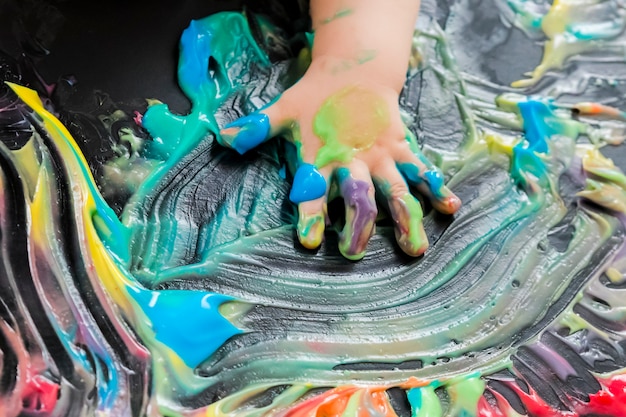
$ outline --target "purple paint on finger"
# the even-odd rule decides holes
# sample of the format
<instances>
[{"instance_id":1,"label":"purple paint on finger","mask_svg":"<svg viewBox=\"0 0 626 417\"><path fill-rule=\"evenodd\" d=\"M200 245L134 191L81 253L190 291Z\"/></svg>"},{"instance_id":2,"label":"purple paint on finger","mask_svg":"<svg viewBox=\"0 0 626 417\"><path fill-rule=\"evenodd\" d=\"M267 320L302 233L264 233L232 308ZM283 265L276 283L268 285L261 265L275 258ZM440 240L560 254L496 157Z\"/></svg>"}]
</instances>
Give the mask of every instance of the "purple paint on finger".
<instances>
[{"instance_id":1,"label":"purple paint on finger","mask_svg":"<svg viewBox=\"0 0 626 417\"><path fill-rule=\"evenodd\" d=\"M367 182L360 180L355 180L351 177L347 177L341 181L340 187L347 209L353 211L353 216L351 224L347 223L343 233L348 233L350 237L350 242L349 251L343 251L353 255L357 255L364 250L362 249L371 235L362 236L363 231L370 227L371 230L371 224L375 221L377 214L377 209L375 201L369 196L369 192L371 185Z\"/></svg>"}]
</instances>

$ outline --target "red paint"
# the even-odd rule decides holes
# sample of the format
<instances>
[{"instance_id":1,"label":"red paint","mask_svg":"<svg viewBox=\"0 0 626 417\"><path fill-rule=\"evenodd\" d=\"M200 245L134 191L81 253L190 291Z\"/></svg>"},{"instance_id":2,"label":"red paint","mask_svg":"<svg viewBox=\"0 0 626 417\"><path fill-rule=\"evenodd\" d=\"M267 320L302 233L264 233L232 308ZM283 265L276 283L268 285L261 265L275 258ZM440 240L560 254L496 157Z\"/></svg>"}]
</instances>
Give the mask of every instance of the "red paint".
<instances>
[{"instance_id":1,"label":"red paint","mask_svg":"<svg viewBox=\"0 0 626 417\"><path fill-rule=\"evenodd\" d=\"M484 396L481 396L478 402L477 407L477 417L506 417L504 413L500 409L499 407L495 407L490 404Z\"/></svg>"},{"instance_id":2,"label":"red paint","mask_svg":"<svg viewBox=\"0 0 626 417\"><path fill-rule=\"evenodd\" d=\"M579 417L591 414L603 415L615 417L626 417L626 373L598 380L602 387L600 391L590 395L587 403L571 397L564 398L564 403L571 405L572 410L563 411L555 409L548 404L532 389L527 393L513 380L505 380L501 381L515 392L526 409L529 417ZM359 388L351 386L345 386L333 389L303 401L280 414L283 417L338 417L344 412L351 397L358 391L362 391L363 396L362 403L359 408L358 417L370 417L369 411L374 411L378 416L395 417L396 414L390 404L384 388ZM514 411L504 396L496 391L487 388L496 400L493 405L483 396L479 399L476 412L478 417L505 417Z\"/></svg>"},{"instance_id":3,"label":"red paint","mask_svg":"<svg viewBox=\"0 0 626 417\"><path fill-rule=\"evenodd\" d=\"M605 379L598 380L603 385L604 389L590 396L590 400L588 404L589 411L585 411L588 413L594 413L622 417L626 416L626 374L621 374Z\"/></svg>"},{"instance_id":4,"label":"red paint","mask_svg":"<svg viewBox=\"0 0 626 417\"><path fill-rule=\"evenodd\" d=\"M592 414L606 415L616 417L626 417L626 374L598 380L602 386L602 390L590 395L589 402L583 402L577 399L569 397L565 398L565 403L572 404L573 411L560 411L553 408L549 405L532 389L529 394L525 392L515 383L508 383L507 385L516 392L531 417L577 417Z\"/></svg>"},{"instance_id":5,"label":"red paint","mask_svg":"<svg viewBox=\"0 0 626 417\"><path fill-rule=\"evenodd\" d=\"M59 385L50 381L42 375L36 375L34 376L28 376L25 387L22 393L22 402L24 411L31 413L48 413L54 410L59 394Z\"/></svg>"}]
</instances>

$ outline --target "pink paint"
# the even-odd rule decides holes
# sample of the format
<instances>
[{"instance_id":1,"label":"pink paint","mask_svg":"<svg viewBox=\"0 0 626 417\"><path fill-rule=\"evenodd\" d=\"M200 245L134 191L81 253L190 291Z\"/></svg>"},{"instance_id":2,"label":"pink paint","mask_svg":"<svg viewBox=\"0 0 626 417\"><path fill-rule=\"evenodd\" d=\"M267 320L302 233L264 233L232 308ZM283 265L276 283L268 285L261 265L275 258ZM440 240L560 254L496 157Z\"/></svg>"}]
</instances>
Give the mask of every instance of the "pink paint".
<instances>
[{"instance_id":1,"label":"pink paint","mask_svg":"<svg viewBox=\"0 0 626 417\"><path fill-rule=\"evenodd\" d=\"M605 379L598 379L603 388L590 396L589 402L584 402L574 398L567 397L568 402L573 405L573 411L562 411L554 409L543 400L532 388L529 393L524 392L516 383L506 383L510 388L515 391L526 408L530 417L575 417L584 416L590 414L595 414L619 417L626 416L626 374L622 374Z\"/></svg>"},{"instance_id":2,"label":"pink paint","mask_svg":"<svg viewBox=\"0 0 626 417\"><path fill-rule=\"evenodd\" d=\"M139 126L142 126L143 116L142 114L137 111L134 111L134 115L133 119L135 123Z\"/></svg>"},{"instance_id":3,"label":"pink paint","mask_svg":"<svg viewBox=\"0 0 626 417\"><path fill-rule=\"evenodd\" d=\"M22 402L23 410L32 413L48 413L54 410L59 396L59 385L49 380L45 377L41 375L30 376L28 375L22 395Z\"/></svg>"}]
</instances>

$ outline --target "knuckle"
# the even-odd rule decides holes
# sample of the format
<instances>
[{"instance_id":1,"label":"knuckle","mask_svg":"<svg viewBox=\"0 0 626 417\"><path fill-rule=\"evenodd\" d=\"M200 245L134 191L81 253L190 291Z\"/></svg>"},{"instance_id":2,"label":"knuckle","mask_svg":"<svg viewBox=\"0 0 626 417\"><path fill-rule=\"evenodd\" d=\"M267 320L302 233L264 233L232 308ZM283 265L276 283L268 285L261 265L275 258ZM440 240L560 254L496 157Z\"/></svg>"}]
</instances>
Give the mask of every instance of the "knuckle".
<instances>
[{"instance_id":1,"label":"knuckle","mask_svg":"<svg viewBox=\"0 0 626 417\"><path fill-rule=\"evenodd\" d=\"M402 197L408 193L408 188L407 186L404 182L398 181L395 182L390 184L389 189L389 193L392 198L397 199Z\"/></svg>"}]
</instances>

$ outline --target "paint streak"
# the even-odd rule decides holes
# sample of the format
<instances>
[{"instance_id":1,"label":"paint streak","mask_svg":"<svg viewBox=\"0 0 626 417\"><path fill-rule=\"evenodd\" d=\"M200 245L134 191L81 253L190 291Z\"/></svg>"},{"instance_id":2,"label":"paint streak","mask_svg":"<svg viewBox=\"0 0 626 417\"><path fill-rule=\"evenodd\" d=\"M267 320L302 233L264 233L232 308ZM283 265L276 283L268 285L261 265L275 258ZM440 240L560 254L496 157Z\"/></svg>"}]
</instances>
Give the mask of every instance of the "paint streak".
<instances>
[{"instance_id":1,"label":"paint streak","mask_svg":"<svg viewBox=\"0 0 626 417\"><path fill-rule=\"evenodd\" d=\"M560 76L562 57L579 55L578 46L609 56L622 40L611 4L557 1L542 15L531 2L515 2L515 23L528 32L547 35L543 66L532 74L533 96L505 93L509 89L460 71L451 37L459 36L451 23L444 32L434 19L421 20L415 47L423 64L408 82L401 104L408 125L424 143L425 169L397 164L409 183L426 185L432 194L442 193L443 177L467 202L454 218L443 218L423 208L409 193L393 200L390 219L378 221L369 256L356 263L346 261L331 242L313 254L294 244L294 226L319 244L323 238L324 214L296 217L281 170L288 162L270 142L253 158L243 158L215 144L219 123L236 114L254 114L281 92L272 88L286 67L272 66L254 41L242 14L221 14L192 23L182 39L179 78L193 105L189 115L174 115L165 104L153 102L143 118L134 117L152 134L149 141L126 129L107 167L119 169L120 181L96 183L81 147L87 138L76 141L32 89L11 85L19 97L0 96L2 132L16 133L0 147L0 208L2 377L6 387L0 394L0 414L80 415L257 416L392 416L411 411L412 416L542 416L625 415L626 357L622 350L626 307L622 278L626 273L626 176L605 154L614 150L624 124L620 106L594 102L594 87L574 94L578 105L566 100L571 85L557 81L544 89L548 69ZM370 147L375 136L332 136L366 122L382 132L386 117L362 121L349 115L349 104L354 97L380 103L364 88L331 101L318 120L327 146L326 162L349 160L354 150ZM369 186L340 169L333 193L344 197L348 207L345 237L374 225ZM121 184L132 193L119 218L99 192ZM422 250L427 235L434 246L420 259L407 259L394 247L393 233L414 252ZM359 255L359 239L341 241L343 253ZM108 130L126 116L117 113L102 122ZM243 146L257 142L256 124ZM415 135L406 134L414 152L420 150ZM389 184L377 184L383 193L393 194ZM130 176L136 163L141 174ZM414 223L423 218L424 230Z\"/></svg>"}]
</instances>

